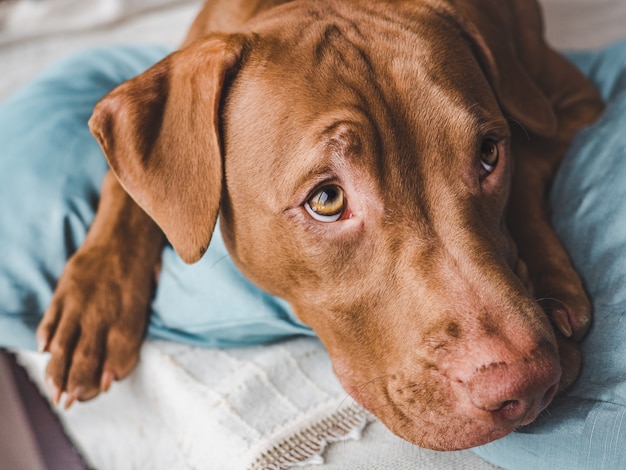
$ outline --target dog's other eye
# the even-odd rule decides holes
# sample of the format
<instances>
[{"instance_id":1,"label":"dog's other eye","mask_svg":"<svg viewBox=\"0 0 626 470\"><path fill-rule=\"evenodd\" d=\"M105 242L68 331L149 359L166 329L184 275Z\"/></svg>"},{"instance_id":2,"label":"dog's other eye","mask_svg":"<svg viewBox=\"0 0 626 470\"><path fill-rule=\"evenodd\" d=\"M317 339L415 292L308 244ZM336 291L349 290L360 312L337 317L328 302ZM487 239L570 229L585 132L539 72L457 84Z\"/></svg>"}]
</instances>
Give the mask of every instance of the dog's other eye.
<instances>
[{"instance_id":1,"label":"dog's other eye","mask_svg":"<svg viewBox=\"0 0 626 470\"><path fill-rule=\"evenodd\" d=\"M346 203L343 190L338 185L327 185L316 190L305 203L305 208L310 215L316 220L323 222L334 222L340 219L345 209Z\"/></svg>"},{"instance_id":2,"label":"dog's other eye","mask_svg":"<svg viewBox=\"0 0 626 470\"><path fill-rule=\"evenodd\" d=\"M484 176L485 176L493 172L497 165L499 157L499 152L497 142L494 140L488 138L482 141L481 148L481 165L483 172Z\"/></svg>"}]
</instances>

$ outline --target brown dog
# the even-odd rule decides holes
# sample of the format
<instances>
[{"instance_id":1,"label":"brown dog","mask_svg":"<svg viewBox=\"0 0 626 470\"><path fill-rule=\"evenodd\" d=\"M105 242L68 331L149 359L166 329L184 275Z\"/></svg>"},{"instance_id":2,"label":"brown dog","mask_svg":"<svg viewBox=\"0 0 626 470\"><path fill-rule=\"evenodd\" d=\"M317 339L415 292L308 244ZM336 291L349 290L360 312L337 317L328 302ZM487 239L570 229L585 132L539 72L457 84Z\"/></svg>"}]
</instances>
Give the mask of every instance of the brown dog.
<instances>
[{"instance_id":1,"label":"brown dog","mask_svg":"<svg viewBox=\"0 0 626 470\"><path fill-rule=\"evenodd\" d=\"M547 190L573 133L595 119L603 107L598 94L576 69L543 42L539 5L529 0L302 1L216 0L205 5L182 48L139 76L119 86L99 103L89 124L115 172L107 175L97 216L84 244L69 262L38 331L39 341L52 354L47 372L57 399L66 391L68 403L91 398L130 372L137 360L165 235L185 262L196 262L206 250L219 212L223 235L232 257L245 275L265 290L289 301L301 319L318 333L346 390L396 433L410 442L436 449L458 449L486 443L532 421L558 391L577 378L580 362L574 341L583 337L590 320L590 304L565 252L548 223Z\"/></svg>"}]
</instances>

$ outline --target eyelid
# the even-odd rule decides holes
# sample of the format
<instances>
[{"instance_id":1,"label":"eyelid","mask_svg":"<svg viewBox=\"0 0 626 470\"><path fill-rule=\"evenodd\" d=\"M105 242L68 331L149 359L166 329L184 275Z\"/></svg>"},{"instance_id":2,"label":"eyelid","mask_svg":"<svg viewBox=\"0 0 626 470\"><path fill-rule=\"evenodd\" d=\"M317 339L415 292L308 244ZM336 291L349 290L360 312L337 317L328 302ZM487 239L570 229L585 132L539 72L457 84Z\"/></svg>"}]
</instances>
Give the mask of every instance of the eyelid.
<instances>
[{"instance_id":1,"label":"eyelid","mask_svg":"<svg viewBox=\"0 0 626 470\"><path fill-rule=\"evenodd\" d=\"M498 120L483 118L479 118L476 124L477 135L482 136L482 139L491 137L497 140L510 137L510 128L506 120Z\"/></svg>"},{"instance_id":2,"label":"eyelid","mask_svg":"<svg viewBox=\"0 0 626 470\"><path fill-rule=\"evenodd\" d=\"M325 186L336 185L342 187L336 174L336 173L326 167L318 171L310 172L297 187L300 188L297 193L298 194L297 199L300 201L298 205L302 205L307 202L310 197L317 191Z\"/></svg>"}]
</instances>

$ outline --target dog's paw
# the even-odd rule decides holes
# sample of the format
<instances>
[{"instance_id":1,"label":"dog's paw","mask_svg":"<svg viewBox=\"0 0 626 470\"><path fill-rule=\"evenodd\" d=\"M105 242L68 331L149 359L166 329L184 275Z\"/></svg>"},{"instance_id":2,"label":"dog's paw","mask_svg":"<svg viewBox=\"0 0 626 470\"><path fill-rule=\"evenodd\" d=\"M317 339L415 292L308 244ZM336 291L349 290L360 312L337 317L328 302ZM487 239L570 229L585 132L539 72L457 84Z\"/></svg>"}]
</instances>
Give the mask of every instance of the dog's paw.
<instances>
[{"instance_id":1,"label":"dog's paw","mask_svg":"<svg viewBox=\"0 0 626 470\"><path fill-rule=\"evenodd\" d=\"M551 275L539 276L536 280L531 281L527 265L522 259L518 259L515 268L516 275L531 294L535 296L539 295L538 302L550 320L555 331L562 372L559 391L563 391L571 386L580 374L582 361L579 342L588 330L592 317L591 305L579 277L568 264L556 265L556 272L553 266L542 268Z\"/></svg>"},{"instance_id":2,"label":"dog's paw","mask_svg":"<svg viewBox=\"0 0 626 470\"><path fill-rule=\"evenodd\" d=\"M148 304L152 292L125 271L122 263L104 249L80 249L68 263L60 279L51 303L40 322L37 332L37 339L41 350L51 353L46 372L46 379L55 403L59 402L63 393L67 394L65 406L69 407L75 400L88 400L108 389L113 381L121 379L130 373L137 361L148 318Z\"/></svg>"},{"instance_id":3,"label":"dog's paw","mask_svg":"<svg viewBox=\"0 0 626 470\"><path fill-rule=\"evenodd\" d=\"M543 308L555 327L565 337L578 342L584 337L590 326L592 318L592 309L591 304L579 278L575 273L569 274L565 273L549 279L545 277L535 285L539 305Z\"/></svg>"},{"instance_id":4,"label":"dog's paw","mask_svg":"<svg viewBox=\"0 0 626 470\"><path fill-rule=\"evenodd\" d=\"M592 319L592 310L590 302L579 277L567 260L561 263L550 263L549 258L543 258L539 264L535 259L534 266L540 265L535 270L541 274L532 277L525 261L518 257L514 270L516 275L524 285L530 294L536 298L538 303L543 309L555 328L565 337L578 341L582 339L588 330Z\"/></svg>"}]
</instances>

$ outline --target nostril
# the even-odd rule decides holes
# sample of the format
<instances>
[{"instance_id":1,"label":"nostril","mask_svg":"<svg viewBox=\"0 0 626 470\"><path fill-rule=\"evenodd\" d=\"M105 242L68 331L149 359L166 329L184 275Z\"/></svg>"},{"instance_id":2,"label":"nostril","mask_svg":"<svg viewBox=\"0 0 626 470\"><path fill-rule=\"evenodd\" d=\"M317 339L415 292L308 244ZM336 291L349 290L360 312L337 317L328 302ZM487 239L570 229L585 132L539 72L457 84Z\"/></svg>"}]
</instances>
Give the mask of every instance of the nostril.
<instances>
[{"instance_id":1,"label":"nostril","mask_svg":"<svg viewBox=\"0 0 626 470\"><path fill-rule=\"evenodd\" d=\"M560 369L557 362L545 358L543 364L539 361L533 363L525 361L491 363L476 370L469 380L464 383L470 399L474 406L481 410L490 412L492 417L507 422L522 424L528 424L548 405L557 392Z\"/></svg>"},{"instance_id":2,"label":"nostril","mask_svg":"<svg viewBox=\"0 0 626 470\"><path fill-rule=\"evenodd\" d=\"M502 403L498 408L491 411L498 415L502 418L509 421L517 421L522 419L527 413L529 409L528 404L525 404L519 400L507 400Z\"/></svg>"},{"instance_id":3,"label":"nostril","mask_svg":"<svg viewBox=\"0 0 626 470\"><path fill-rule=\"evenodd\" d=\"M519 400L508 400L504 402L503 402L500 407L496 411L504 410L508 410L516 408L519 404Z\"/></svg>"},{"instance_id":4,"label":"nostril","mask_svg":"<svg viewBox=\"0 0 626 470\"><path fill-rule=\"evenodd\" d=\"M507 400L502 402L494 403L490 406L486 405L488 406L482 405L484 406L476 405L487 411L498 412L503 411L507 412L518 408L520 404L518 400Z\"/></svg>"}]
</instances>

